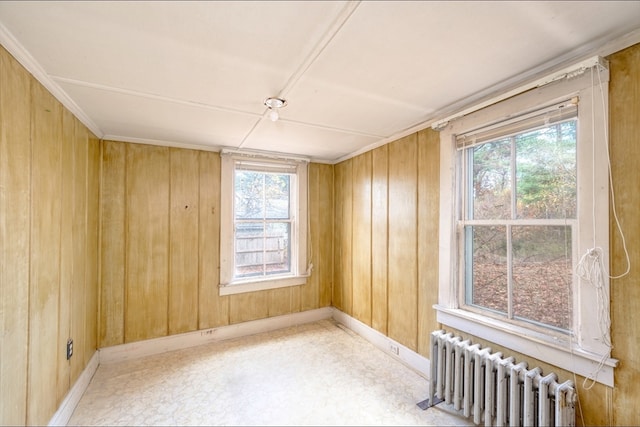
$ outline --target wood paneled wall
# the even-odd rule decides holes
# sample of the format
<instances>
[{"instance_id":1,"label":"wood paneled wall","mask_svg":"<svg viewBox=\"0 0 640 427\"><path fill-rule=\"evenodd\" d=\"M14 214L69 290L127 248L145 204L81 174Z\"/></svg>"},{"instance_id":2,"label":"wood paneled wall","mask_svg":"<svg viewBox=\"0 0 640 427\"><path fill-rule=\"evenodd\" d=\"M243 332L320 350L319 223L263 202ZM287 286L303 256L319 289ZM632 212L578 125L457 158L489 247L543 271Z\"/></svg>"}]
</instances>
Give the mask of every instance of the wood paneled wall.
<instances>
[{"instance_id":1,"label":"wood paneled wall","mask_svg":"<svg viewBox=\"0 0 640 427\"><path fill-rule=\"evenodd\" d=\"M219 297L220 181L220 158L218 153L108 141L102 141L101 230L101 267L99 346L103 347L226 325L328 306L331 302L332 248L331 232L333 225L332 217L322 214L333 210L333 169L331 165L311 164L309 168L311 253L314 270L306 285L281 289Z\"/></svg>"},{"instance_id":2,"label":"wood paneled wall","mask_svg":"<svg viewBox=\"0 0 640 427\"><path fill-rule=\"evenodd\" d=\"M612 175L615 198L615 207L623 230L630 261L630 271L628 275L610 281L613 356L621 361L619 367L615 371L615 385L612 398L612 416L605 420L611 424L620 425L632 425L640 423L640 407L638 403L640 396L640 323L640 278L639 274L640 260L640 222L638 218L638 209L640 205L640 169L637 165L640 161L640 43L610 57L610 143ZM612 209L610 213L610 251L611 255L610 268L611 275L616 276L625 272L628 266L622 238L615 223Z\"/></svg>"},{"instance_id":3,"label":"wood paneled wall","mask_svg":"<svg viewBox=\"0 0 640 427\"><path fill-rule=\"evenodd\" d=\"M0 335L0 425L47 424L70 389L96 350L97 273L98 269L98 195L99 141L4 49L0 48ZM74 354L70 360L66 360L66 342L70 338L74 339Z\"/></svg>"},{"instance_id":4,"label":"wood paneled wall","mask_svg":"<svg viewBox=\"0 0 640 427\"><path fill-rule=\"evenodd\" d=\"M335 247L333 305L344 312L424 356L429 356L428 341L430 331L436 328L435 314L431 307L437 300L439 173L439 134L430 130L424 130L335 165Z\"/></svg>"}]
</instances>

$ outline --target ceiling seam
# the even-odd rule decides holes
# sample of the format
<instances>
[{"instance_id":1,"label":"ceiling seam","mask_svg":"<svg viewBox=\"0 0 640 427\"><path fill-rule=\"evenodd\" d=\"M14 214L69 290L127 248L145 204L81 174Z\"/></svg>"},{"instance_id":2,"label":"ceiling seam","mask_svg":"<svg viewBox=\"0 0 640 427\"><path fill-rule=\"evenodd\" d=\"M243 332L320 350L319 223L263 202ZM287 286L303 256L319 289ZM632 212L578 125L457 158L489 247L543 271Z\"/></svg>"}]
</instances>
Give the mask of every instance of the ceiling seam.
<instances>
[{"instance_id":1,"label":"ceiling seam","mask_svg":"<svg viewBox=\"0 0 640 427\"><path fill-rule=\"evenodd\" d=\"M349 2L334 21L329 29L322 38L321 40L285 84L279 95L283 98L300 79L304 74L318 58L344 26L360 4L360 0L355 2Z\"/></svg>"},{"instance_id":2,"label":"ceiling seam","mask_svg":"<svg viewBox=\"0 0 640 427\"><path fill-rule=\"evenodd\" d=\"M262 117L261 113L254 113L246 111L193 101L184 100L146 92L143 92L95 83L52 75L51 77L54 81L99 90L142 98L200 108L210 110L232 112L257 117Z\"/></svg>"},{"instance_id":3,"label":"ceiling seam","mask_svg":"<svg viewBox=\"0 0 640 427\"><path fill-rule=\"evenodd\" d=\"M281 119L281 121L305 126L320 129L339 132L343 133L347 133L353 135L368 137L378 139L387 137L386 135L382 135L367 133L349 129L318 124L299 121L288 119Z\"/></svg>"},{"instance_id":4,"label":"ceiling seam","mask_svg":"<svg viewBox=\"0 0 640 427\"><path fill-rule=\"evenodd\" d=\"M291 90L304 74L317 59L327 47L343 27L361 3L361 0L356 1L349 1L341 11L321 39L307 57L303 61L294 73L289 78L277 96L283 98ZM265 119L269 111L267 108L261 117L252 127L242 140L237 149L241 149L256 128L260 121Z\"/></svg>"}]
</instances>

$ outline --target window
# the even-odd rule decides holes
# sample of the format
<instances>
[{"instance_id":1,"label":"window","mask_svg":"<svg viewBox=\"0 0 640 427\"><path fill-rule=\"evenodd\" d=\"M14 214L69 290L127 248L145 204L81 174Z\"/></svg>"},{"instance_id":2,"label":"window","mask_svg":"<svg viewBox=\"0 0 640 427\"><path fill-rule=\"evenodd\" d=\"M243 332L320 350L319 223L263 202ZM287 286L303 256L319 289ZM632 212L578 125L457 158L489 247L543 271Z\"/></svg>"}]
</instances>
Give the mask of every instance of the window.
<instances>
[{"instance_id":1,"label":"window","mask_svg":"<svg viewBox=\"0 0 640 427\"><path fill-rule=\"evenodd\" d=\"M441 130L440 254L438 322L606 384L613 385L613 369L618 361L610 358L608 276L605 271L603 282L594 283L578 273L586 254L598 253L601 267L608 266L609 224L607 124L608 69L601 63L595 65L450 121Z\"/></svg>"},{"instance_id":2,"label":"window","mask_svg":"<svg viewBox=\"0 0 640 427\"><path fill-rule=\"evenodd\" d=\"M307 276L306 257L307 161L278 159L223 151L222 156L221 203L222 209L220 294L222 295L304 284Z\"/></svg>"},{"instance_id":3,"label":"window","mask_svg":"<svg viewBox=\"0 0 640 427\"><path fill-rule=\"evenodd\" d=\"M572 329L573 236L577 236L577 176L576 171L577 125L577 100L573 99L539 110L525 119L518 117L512 125L505 124L487 131L456 135L456 148L461 151L462 179L459 186L463 201L463 213L459 222L462 232L459 236L464 256L463 280L464 294L463 305L469 309L526 326L538 326L564 332Z\"/></svg>"}]
</instances>

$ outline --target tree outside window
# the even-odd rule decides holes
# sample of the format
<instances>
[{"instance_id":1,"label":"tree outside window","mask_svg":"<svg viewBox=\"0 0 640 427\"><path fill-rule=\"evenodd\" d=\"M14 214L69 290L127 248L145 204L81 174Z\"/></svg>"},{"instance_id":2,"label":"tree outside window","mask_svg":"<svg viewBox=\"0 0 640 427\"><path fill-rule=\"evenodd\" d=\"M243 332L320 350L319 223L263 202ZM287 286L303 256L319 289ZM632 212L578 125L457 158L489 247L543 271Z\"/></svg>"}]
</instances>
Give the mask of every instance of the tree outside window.
<instances>
[{"instance_id":1,"label":"tree outside window","mask_svg":"<svg viewBox=\"0 0 640 427\"><path fill-rule=\"evenodd\" d=\"M465 303L505 317L568 331L572 326L572 235L575 224L577 208L576 149L576 119L528 130L494 140L466 149L469 180L466 193L465 244Z\"/></svg>"}]
</instances>

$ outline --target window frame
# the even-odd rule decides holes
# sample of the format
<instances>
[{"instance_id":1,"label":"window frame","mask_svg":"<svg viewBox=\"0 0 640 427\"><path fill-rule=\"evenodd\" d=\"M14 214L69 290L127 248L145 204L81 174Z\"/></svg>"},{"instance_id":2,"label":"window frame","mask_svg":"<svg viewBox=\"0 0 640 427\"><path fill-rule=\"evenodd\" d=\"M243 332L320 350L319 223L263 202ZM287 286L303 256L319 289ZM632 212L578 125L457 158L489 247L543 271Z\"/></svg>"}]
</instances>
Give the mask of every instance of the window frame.
<instances>
[{"instance_id":1,"label":"window frame","mask_svg":"<svg viewBox=\"0 0 640 427\"><path fill-rule=\"evenodd\" d=\"M461 208L457 226L460 230L458 237L463 261L459 272L459 304L463 309L510 323L522 325L526 328L535 329L561 339L567 332L558 327L541 323L532 319L519 319L513 310L513 299L508 300L506 313L501 313L490 308L468 302L471 292L469 288L469 263L472 246L470 229L484 226L505 227L505 244L512 245L511 240L507 237L516 227L567 227L571 232L570 258L574 264L579 255L575 252L578 223L577 217L553 218L521 218L517 216L515 204L517 196L516 166L515 137L532 129L554 125L569 121L578 122L578 98L566 100L508 120L509 124L505 126L490 126L489 137L481 138L479 143L474 137L456 135L461 174L460 186ZM510 161L511 188L509 208L509 218L472 218L473 195L472 170L473 149L490 142L509 139L511 156ZM506 269L513 271L513 265L507 260ZM575 289L576 274L572 278L571 289ZM507 250L508 257L513 257L512 248ZM460 143L466 140L470 143ZM508 296L513 298L513 293Z\"/></svg>"},{"instance_id":2,"label":"window frame","mask_svg":"<svg viewBox=\"0 0 640 427\"><path fill-rule=\"evenodd\" d=\"M459 183L463 180L462 161L463 150L457 151L456 136L512 119L514 116L575 97L579 99L578 116L577 168L578 184L578 235L573 237L576 244L572 252L573 268L587 249L593 247L602 248L605 268L609 268L609 179L606 140L608 121L608 68L600 64L571 76L563 78L503 100L448 122L440 130L440 234L438 302L435 306L439 323L492 342L607 385L613 386L613 370L618 361L611 358L611 348L599 337L600 324L593 314L597 306L598 296L594 286L578 278L574 278L572 332L568 334L552 332L545 328L515 324L464 307L464 285L461 281L464 267L464 249L460 242L463 197ZM605 293L609 294L609 277L605 281Z\"/></svg>"},{"instance_id":3,"label":"window frame","mask_svg":"<svg viewBox=\"0 0 640 427\"><path fill-rule=\"evenodd\" d=\"M307 251L308 215L307 211L308 171L308 160L300 158L290 158L245 152L240 152L229 150L221 150L221 205L220 256L220 274L219 295L227 295L293 286L303 285L307 282L310 272L307 266ZM287 273L264 276L256 276L241 278L234 278L235 266L235 218L234 213L235 191L235 177L236 165L242 163L254 163L257 171L264 172L271 168L275 171L284 167L289 168L293 167L295 177L291 192L293 208L290 233L291 243L290 254L291 271ZM244 170L252 170L247 166L243 166Z\"/></svg>"}]
</instances>

